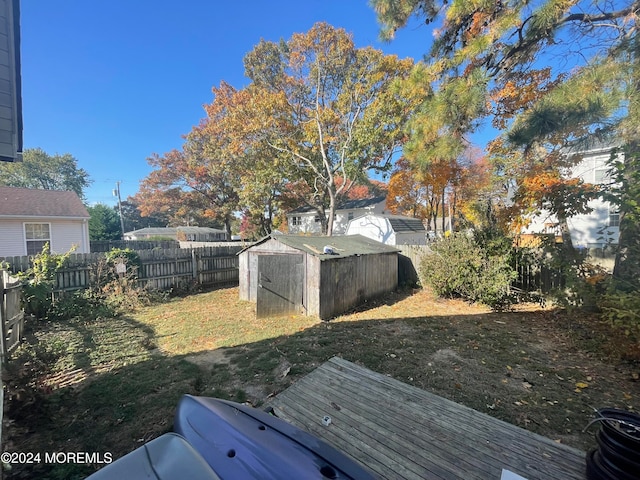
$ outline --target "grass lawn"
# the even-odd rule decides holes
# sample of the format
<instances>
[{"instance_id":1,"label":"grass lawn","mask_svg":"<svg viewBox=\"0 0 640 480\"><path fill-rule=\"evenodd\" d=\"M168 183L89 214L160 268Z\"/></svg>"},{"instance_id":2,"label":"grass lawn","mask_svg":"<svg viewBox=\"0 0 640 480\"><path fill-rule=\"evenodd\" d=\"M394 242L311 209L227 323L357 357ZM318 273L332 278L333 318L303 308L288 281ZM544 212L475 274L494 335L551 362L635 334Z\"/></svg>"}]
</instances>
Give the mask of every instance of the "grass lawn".
<instances>
[{"instance_id":1,"label":"grass lawn","mask_svg":"<svg viewBox=\"0 0 640 480\"><path fill-rule=\"evenodd\" d=\"M495 313L460 301L435 299L424 291L395 293L327 323L301 316L255 320L254 305L239 300L237 287L198 294L149 307L127 317L31 325L28 338L5 373L6 405L3 450L27 452L111 452L115 459L171 429L174 410L180 396L186 393L226 398L258 406L335 354L341 357L572 446L584 449L594 445L593 431L581 432L593 415L593 408L614 407L640 411L640 389L638 365L624 357L637 352L624 336L616 336L594 316L528 307L507 313ZM64 465L13 466L6 478L83 478L95 467Z\"/></svg>"}]
</instances>

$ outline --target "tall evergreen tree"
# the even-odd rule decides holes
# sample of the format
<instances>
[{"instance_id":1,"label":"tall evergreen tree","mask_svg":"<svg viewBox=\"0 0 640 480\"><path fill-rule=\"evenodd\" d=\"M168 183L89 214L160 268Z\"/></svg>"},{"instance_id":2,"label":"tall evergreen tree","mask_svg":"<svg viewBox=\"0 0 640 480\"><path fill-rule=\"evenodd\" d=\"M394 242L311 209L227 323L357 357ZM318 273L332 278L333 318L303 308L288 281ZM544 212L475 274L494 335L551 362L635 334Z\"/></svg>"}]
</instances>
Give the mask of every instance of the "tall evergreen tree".
<instances>
[{"instance_id":1,"label":"tall evergreen tree","mask_svg":"<svg viewBox=\"0 0 640 480\"><path fill-rule=\"evenodd\" d=\"M505 133L491 146L503 162L505 158L517 159L501 173L512 172L517 196L532 209L543 205L551 208L565 227L567 216L588 210L587 201L598 193L620 203L621 217L619 251L614 272L617 277L640 279L640 227L638 179L640 175L638 141L640 131L637 20L640 13L640 1L594 0L511 0L503 1L371 0L382 27L382 36L389 39L413 18L434 26L436 35L419 81L432 83L434 90L409 122L408 159L425 163L446 155L456 155L469 137L487 117L498 118ZM581 183L564 181L561 170L580 161L579 155L564 155L567 149L586 150L595 141L623 142L624 161L617 165L622 186L617 191L597 192ZM543 77L534 74L545 64L549 67ZM565 228L565 242L570 248L570 239Z\"/></svg>"}]
</instances>

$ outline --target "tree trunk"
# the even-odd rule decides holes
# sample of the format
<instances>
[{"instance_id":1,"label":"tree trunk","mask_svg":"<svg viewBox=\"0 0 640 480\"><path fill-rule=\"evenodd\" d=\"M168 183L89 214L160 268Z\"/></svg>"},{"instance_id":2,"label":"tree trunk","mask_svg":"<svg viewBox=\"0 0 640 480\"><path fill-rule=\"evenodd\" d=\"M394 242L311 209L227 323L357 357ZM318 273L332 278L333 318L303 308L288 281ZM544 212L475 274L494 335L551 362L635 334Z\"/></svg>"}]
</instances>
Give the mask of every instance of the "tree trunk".
<instances>
[{"instance_id":1,"label":"tree trunk","mask_svg":"<svg viewBox=\"0 0 640 480\"><path fill-rule=\"evenodd\" d=\"M442 195L442 228L443 236L446 230L446 223L445 218L446 214L445 205L445 191L443 188Z\"/></svg>"},{"instance_id":2,"label":"tree trunk","mask_svg":"<svg viewBox=\"0 0 640 480\"><path fill-rule=\"evenodd\" d=\"M329 214L326 223L326 231L322 232L327 236L332 236L333 230L334 219L336 206L336 197L335 192L328 188L329 192Z\"/></svg>"},{"instance_id":3,"label":"tree trunk","mask_svg":"<svg viewBox=\"0 0 640 480\"><path fill-rule=\"evenodd\" d=\"M227 215L224 220L224 224L226 232L226 237L227 241L230 241L232 237L231 222L231 216Z\"/></svg>"},{"instance_id":4,"label":"tree trunk","mask_svg":"<svg viewBox=\"0 0 640 480\"><path fill-rule=\"evenodd\" d=\"M640 212L640 167L640 150L638 142L632 142L625 150L622 175L622 194L620 210L620 230L613 274L614 278L620 282L620 288L627 289L639 288L640 280Z\"/></svg>"},{"instance_id":5,"label":"tree trunk","mask_svg":"<svg viewBox=\"0 0 640 480\"><path fill-rule=\"evenodd\" d=\"M613 274L614 279L618 280L617 287L629 291L640 289L640 141L638 137L638 126L640 120L640 40L636 34L629 46L630 60L632 64L632 75L629 89L631 93L628 105L628 115L626 128L623 135L625 140L624 155L621 174L619 178L621 185L619 238Z\"/></svg>"},{"instance_id":6,"label":"tree trunk","mask_svg":"<svg viewBox=\"0 0 640 480\"><path fill-rule=\"evenodd\" d=\"M571 265L577 265L580 259L576 250L573 245L571 236L567 220L567 215L565 214L563 209L559 208L556 213L558 220L558 227L559 227L562 240L562 244L563 260L568 262Z\"/></svg>"}]
</instances>

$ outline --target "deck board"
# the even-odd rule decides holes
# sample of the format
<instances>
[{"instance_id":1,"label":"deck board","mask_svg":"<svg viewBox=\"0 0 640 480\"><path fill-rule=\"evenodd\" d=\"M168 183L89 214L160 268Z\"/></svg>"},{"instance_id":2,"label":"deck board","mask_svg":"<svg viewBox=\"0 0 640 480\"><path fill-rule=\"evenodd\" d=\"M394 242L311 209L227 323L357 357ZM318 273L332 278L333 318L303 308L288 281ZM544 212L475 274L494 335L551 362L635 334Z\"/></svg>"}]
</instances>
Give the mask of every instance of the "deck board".
<instances>
[{"instance_id":1,"label":"deck board","mask_svg":"<svg viewBox=\"0 0 640 480\"><path fill-rule=\"evenodd\" d=\"M585 479L585 453L438 396L359 366L338 357L334 357L272 399L269 404L278 416L306 430L333 445L368 468L382 478L397 479L500 479L503 467L531 480L564 479ZM331 419L331 424L325 427L321 420L327 414Z\"/></svg>"}]
</instances>

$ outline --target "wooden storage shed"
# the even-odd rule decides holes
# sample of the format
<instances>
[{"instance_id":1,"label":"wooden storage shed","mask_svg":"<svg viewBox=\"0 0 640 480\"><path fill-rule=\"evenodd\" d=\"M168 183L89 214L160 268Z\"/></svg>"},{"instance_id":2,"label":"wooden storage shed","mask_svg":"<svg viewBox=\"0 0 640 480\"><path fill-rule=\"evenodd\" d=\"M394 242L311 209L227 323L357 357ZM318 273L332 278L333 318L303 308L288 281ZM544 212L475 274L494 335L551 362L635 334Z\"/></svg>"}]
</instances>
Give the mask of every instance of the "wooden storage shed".
<instances>
[{"instance_id":1,"label":"wooden storage shed","mask_svg":"<svg viewBox=\"0 0 640 480\"><path fill-rule=\"evenodd\" d=\"M325 319L329 319L381 294L396 290L398 283L398 249L359 235L329 237L315 236L272 235L239 252L240 299L257 303L257 317L264 317L289 313L302 313Z\"/></svg>"}]
</instances>

